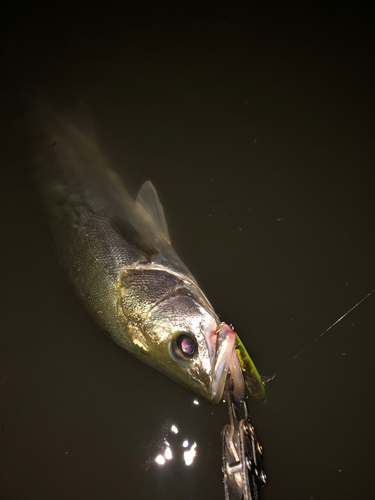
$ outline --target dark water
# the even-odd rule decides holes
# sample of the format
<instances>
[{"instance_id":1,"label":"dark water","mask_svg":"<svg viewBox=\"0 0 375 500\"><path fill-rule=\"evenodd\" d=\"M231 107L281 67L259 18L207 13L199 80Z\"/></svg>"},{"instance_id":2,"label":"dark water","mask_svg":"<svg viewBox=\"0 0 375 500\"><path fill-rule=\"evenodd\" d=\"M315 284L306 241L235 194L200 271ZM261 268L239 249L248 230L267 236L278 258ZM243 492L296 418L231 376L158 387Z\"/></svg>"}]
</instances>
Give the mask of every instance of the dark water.
<instances>
[{"instance_id":1,"label":"dark water","mask_svg":"<svg viewBox=\"0 0 375 500\"><path fill-rule=\"evenodd\" d=\"M41 205L28 172L33 161L29 115L35 92L42 91L57 109L66 110L83 98L93 114L101 147L128 180L134 192L147 178L154 182L166 211L173 245L197 279L222 319L234 324L262 374L276 377L267 384L268 403L250 402L251 418L264 449L268 485L262 494L265 500L291 499L374 498L373 370L375 293L296 359L292 359L375 287L374 262L374 111L373 74L361 24L347 41L344 34L351 33L350 12L345 14L348 24L338 40L317 31L314 39L305 16L306 36L274 21L241 20L241 11L234 16L176 16L152 12L144 18L136 11L134 26L123 12L106 12L101 23L99 10L90 28L80 23L93 12L87 6L70 17L60 6L34 12L21 3L8 11L9 23L3 37L1 231L2 292L1 296L0 401L0 498L6 500L187 499L206 500L223 499L220 431L228 421L226 405L212 406L185 389L129 356L100 332L73 293L57 261ZM183 442L196 443L197 454L191 467L183 460ZM167 438L174 457L159 466L154 459L164 451ZM350 45L358 33L358 47Z\"/></svg>"}]
</instances>

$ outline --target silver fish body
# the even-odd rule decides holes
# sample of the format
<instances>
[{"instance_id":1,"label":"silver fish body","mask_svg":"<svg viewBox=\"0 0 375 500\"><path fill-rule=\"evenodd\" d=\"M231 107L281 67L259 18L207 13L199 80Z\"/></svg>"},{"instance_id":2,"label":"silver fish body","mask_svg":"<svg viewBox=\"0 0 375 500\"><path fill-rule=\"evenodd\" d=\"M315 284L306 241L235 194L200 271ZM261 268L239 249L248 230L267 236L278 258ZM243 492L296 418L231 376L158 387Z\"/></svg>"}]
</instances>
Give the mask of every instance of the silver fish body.
<instances>
[{"instance_id":1,"label":"silver fish body","mask_svg":"<svg viewBox=\"0 0 375 500\"><path fill-rule=\"evenodd\" d=\"M70 124L61 122L58 128L45 142L39 178L58 255L67 275L77 294L100 327L118 344L138 358L214 403L220 401L232 356L235 352L233 335L222 329L217 315L192 275L174 251L170 243L164 212L154 188L149 181L144 184L135 200L129 195L120 178L112 169L95 142Z\"/></svg>"}]
</instances>

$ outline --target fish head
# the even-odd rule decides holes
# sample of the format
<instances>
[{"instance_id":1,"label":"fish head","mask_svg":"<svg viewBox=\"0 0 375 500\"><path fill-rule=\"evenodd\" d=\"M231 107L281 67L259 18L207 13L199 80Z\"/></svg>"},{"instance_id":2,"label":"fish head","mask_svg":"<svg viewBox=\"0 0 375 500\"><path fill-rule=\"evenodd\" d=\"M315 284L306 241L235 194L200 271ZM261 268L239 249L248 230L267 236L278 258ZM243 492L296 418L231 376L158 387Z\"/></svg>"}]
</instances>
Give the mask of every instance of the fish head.
<instances>
[{"instance_id":1,"label":"fish head","mask_svg":"<svg viewBox=\"0 0 375 500\"><path fill-rule=\"evenodd\" d=\"M141 273L129 272L123 278L123 285L121 293L123 306L126 310L128 319L128 334L134 346L133 354L179 383L199 394L215 404L221 400L228 372L235 373L236 362L235 341L235 334L231 328L220 322L210 303L195 284L164 271L153 270ZM237 377L243 379L240 368Z\"/></svg>"}]
</instances>

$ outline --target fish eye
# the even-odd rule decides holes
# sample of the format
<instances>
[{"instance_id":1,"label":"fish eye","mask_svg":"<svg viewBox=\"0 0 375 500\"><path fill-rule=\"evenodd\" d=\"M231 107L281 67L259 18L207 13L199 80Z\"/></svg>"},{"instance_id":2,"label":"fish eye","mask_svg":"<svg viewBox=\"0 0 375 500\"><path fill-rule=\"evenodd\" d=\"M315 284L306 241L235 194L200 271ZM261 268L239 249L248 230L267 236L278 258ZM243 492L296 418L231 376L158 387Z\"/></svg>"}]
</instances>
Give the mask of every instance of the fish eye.
<instances>
[{"instance_id":1,"label":"fish eye","mask_svg":"<svg viewBox=\"0 0 375 500\"><path fill-rule=\"evenodd\" d=\"M187 360L191 359L195 354L197 350L197 346L195 340L189 335L184 333L180 333L174 340L172 346L173 353L180 359Z\"/></svg>"},{"instance_id":2,"label":"fish eye","mask_svg":"<svg viewBox=\"0 0 375 500\"><path fill-rule=\"evenodd\" d=\"M180 340L179 345L181 350L184 355L190 357L194 355L195 349L195 345L193 341L190 337L186 336L182 336Z\"/></svg>"}]
</instances>

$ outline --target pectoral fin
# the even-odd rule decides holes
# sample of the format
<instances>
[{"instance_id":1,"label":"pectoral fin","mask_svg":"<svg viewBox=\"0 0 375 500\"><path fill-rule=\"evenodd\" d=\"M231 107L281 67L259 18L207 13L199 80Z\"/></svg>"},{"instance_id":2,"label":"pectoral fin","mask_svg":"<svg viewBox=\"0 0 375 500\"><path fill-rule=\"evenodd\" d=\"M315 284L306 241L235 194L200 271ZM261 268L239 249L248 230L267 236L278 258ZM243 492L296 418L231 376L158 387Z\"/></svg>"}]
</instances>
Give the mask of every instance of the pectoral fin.
<instances>
[{"instance_id":1,"label":"pectoral fin","mask_svg":"<svg viewBox=\"0 0 375 500\"><path fill-rule=\"evenodd\" d=\"M120 236L141 255L146 258L151 263L153 259L160 251L146 238L139 232L136 229L130 222L123 219L117 216L113 216L108 219L111 226L116 232Z\"/></svg>"}]
</instances>

